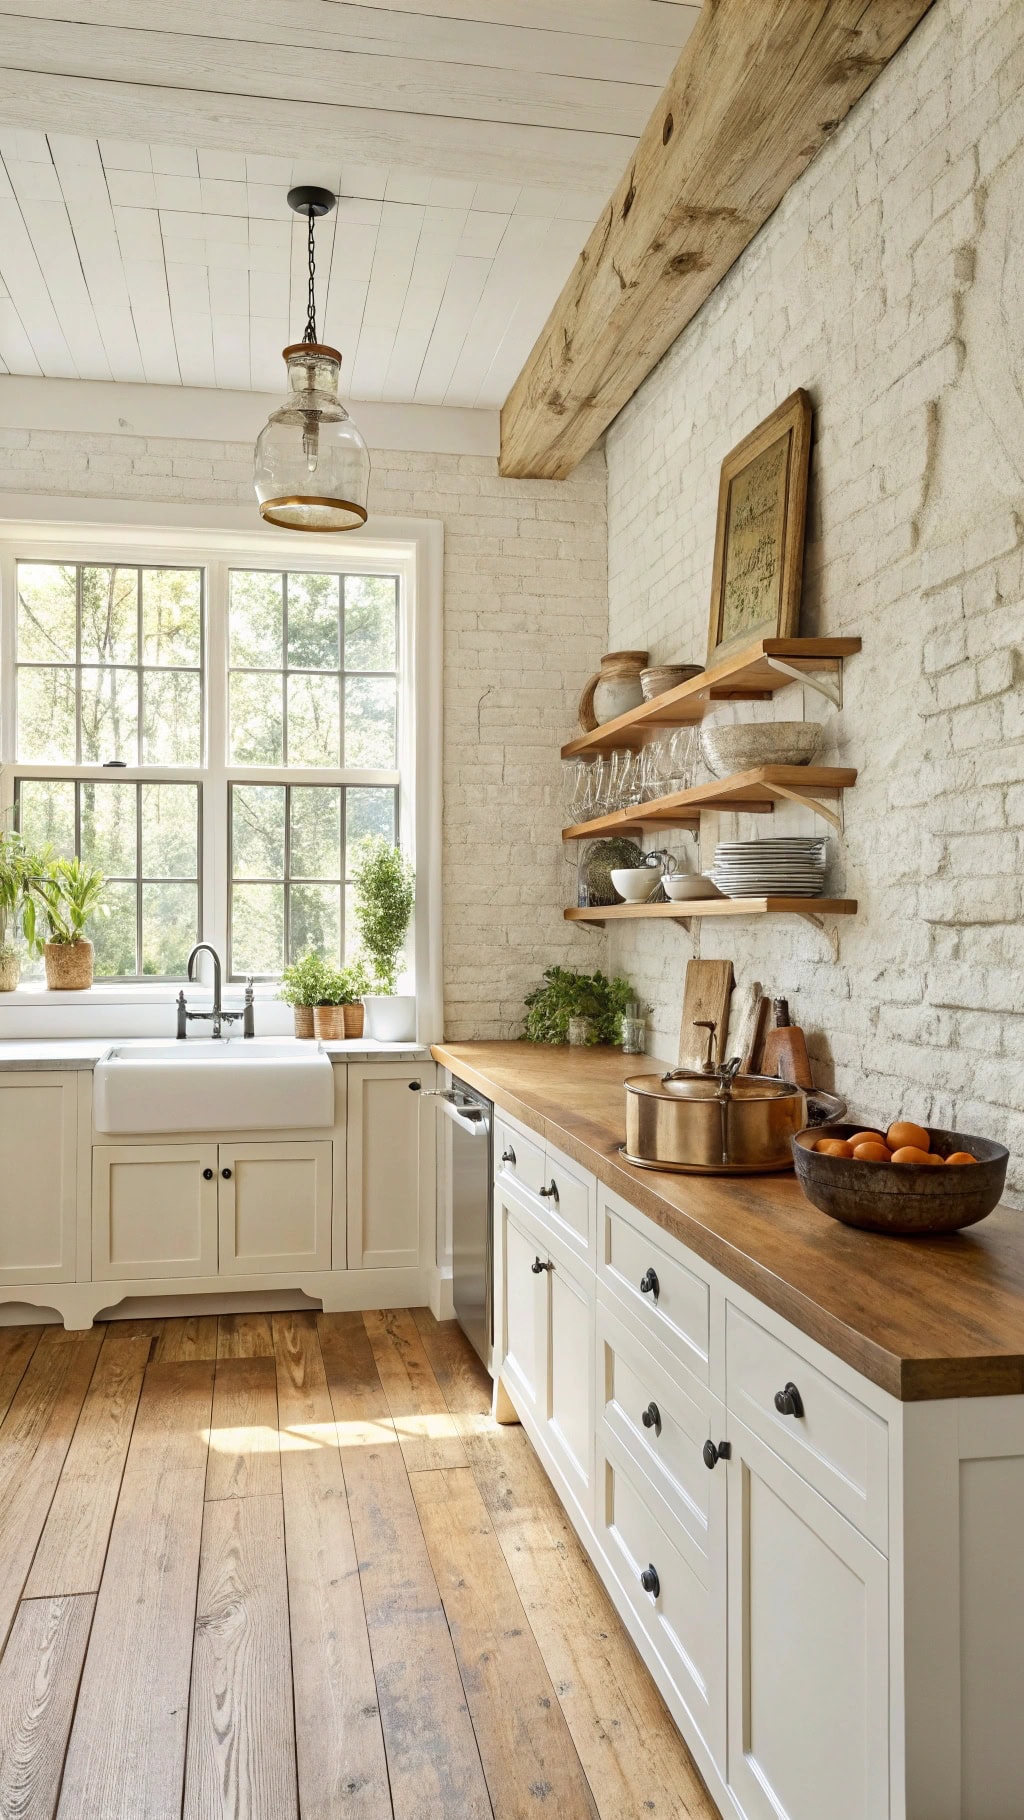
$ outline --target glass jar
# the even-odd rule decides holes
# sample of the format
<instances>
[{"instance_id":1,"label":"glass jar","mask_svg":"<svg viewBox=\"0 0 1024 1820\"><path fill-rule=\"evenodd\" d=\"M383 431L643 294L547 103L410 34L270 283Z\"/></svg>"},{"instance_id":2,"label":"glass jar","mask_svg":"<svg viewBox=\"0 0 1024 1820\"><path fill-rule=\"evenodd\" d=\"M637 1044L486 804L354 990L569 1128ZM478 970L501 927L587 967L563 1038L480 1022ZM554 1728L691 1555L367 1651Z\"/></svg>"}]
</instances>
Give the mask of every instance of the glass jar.
<instances>
[{"instance_id":1,"label":"glass jar","mask_svg":"<svg viewBox=\"0 0 1024 1820\"><path fill-rule=\"evenodd\" d=\"M624 1016L621 1020L621 1045L623 1054L640 1055L645 1053L646 1021L642 1016Z\"/></svg>"},{"instance_id":2,"label":"glass jar","mask_svg":"<svg viewBox=\"0 0 1024 1820\"><path fill-rule=\"evenodd\" d=\"M592 1019L587 1016L578 1015L569 1017L568 1026L568 1040L569 1046L586 1046L591 1042L593 1027Z\"/></svg>"}]
</instances>

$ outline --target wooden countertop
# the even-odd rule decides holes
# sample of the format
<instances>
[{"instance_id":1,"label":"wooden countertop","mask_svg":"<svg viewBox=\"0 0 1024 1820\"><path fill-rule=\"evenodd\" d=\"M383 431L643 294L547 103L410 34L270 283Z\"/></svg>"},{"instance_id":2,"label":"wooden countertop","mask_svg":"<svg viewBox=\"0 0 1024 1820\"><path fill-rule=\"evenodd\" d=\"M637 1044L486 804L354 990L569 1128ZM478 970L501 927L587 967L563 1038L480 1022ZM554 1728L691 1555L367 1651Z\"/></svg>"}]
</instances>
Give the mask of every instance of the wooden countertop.
<instances>
[{"instance_id":1,"label":"wooden countertop","mask_svg":"<svg viewBox=\"0 0 1024 1820\"><path fill-rule=\"evenodd\" d=\"M1024 1215L1002 1206L983 1222L963 1233L931 1238L888 1238L843 1227L811 1207L792 1176L699 1177L638 1170L616 1154L624 1136L624 1078L665 1067L651 1057L624 1057L620 1051L556 1048L517 1042L435 1044L433 1058L577 1161L706 1261L897 1399L906 1401L1024 1393Z\"/></svg>"}]
</instances>

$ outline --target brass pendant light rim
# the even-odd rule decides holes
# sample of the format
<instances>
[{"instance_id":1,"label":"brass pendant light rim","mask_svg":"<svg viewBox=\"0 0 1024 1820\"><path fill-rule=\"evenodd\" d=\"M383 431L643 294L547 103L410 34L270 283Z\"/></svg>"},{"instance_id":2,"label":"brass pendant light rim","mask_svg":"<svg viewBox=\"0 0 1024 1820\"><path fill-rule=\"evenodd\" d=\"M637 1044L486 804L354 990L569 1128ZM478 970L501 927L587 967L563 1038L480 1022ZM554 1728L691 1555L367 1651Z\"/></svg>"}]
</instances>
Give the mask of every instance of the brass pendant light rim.
<instances>
[{"instance_id":1,"label":"brass pendant light rim","mask_svg":"<svg viewBox=\"0 0 1024 1820\"><path fill-rule=\"evenodd\" d=\"M334 534L359 528L367 522L367 510L356 502L322 496L281 496L259 502L260 514L266 521L279 527L304 533L319 534ZM293 507L297 506L313 506L335 510L343 509L356 515L358 523L354 525L326 526L299 525L276 516L272 508Z\"/></svg>"},{"instance_id":2,"label":"brass pendant light rim","mask_svg":"<svg viewBox=\"0 0 1024 1820\"><path fill-rule=\"evenodd\" d=\"M290 357L303 353L319 357L327 357L336 361L340 367L343 359L342 353L335 348L326 344L305 342L287 345L282 351L282 358L287 362Z\"/></svg>"}]
</instances>

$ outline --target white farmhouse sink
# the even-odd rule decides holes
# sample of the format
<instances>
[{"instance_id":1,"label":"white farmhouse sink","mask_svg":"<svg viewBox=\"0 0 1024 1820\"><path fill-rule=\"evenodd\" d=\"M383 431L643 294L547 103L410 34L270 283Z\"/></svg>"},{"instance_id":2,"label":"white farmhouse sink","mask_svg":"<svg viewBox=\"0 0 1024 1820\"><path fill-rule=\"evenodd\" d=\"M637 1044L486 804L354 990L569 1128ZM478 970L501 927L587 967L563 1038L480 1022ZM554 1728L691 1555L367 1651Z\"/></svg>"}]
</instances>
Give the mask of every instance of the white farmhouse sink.
<instances>
[{"instance_id":1,"label":"white farmhouse sink","mask_svg":"<svg viewBox=\"0 0 1024 1820\"><path fill-rule=\"evenodd\" d=\"M324 1128L334 1123L333 1067L328 1056L317 1047L238 1040L198 1040L113 1047L96 1065L94 1076L94 1121L97 1131L110 1134Z\"/></svg>"}]
</instances>

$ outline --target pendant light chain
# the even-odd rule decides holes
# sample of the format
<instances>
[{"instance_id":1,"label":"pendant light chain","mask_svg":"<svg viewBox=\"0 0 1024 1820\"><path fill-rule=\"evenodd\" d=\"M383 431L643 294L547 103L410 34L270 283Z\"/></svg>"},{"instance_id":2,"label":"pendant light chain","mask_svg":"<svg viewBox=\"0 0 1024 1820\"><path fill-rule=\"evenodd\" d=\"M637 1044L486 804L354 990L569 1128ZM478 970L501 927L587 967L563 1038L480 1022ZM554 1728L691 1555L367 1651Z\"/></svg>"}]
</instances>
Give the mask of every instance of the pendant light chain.
<instances>
[{"instance_id":1,"label":"pendant light chain","mask_svg":"<svg viewBox=\"0 0 1024 1820\"><path fill-rule=\"evenodd\" d=\"M315 265L314 212L311 206L308 211L308 292L307 323L303 339L306 343L317 344L317 335L315 313Z\"/></svg>"}]
</instances>

